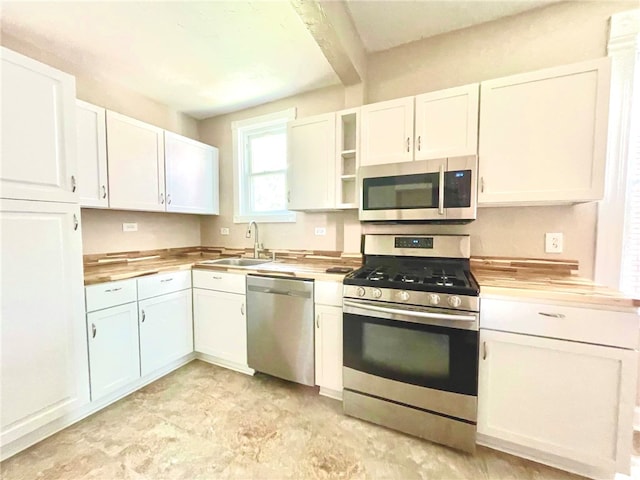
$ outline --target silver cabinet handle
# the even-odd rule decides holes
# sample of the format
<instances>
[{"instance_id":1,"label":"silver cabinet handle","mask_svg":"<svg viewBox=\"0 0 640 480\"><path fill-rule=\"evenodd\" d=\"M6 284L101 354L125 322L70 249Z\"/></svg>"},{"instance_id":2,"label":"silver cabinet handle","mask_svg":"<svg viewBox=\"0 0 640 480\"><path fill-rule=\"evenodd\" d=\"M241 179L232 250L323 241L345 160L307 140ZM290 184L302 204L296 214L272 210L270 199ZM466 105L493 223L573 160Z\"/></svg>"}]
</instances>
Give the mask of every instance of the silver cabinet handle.
<instances>
[{"instance_id":1,"label":"silver cabinet handle","mask_svg":"<svg viewBox=\"0 0 640 480\"><path fill-rule=\"evenodd\" d=\"M319 328L320 328L319 322L320 316L320 314L316 314L316 327Z\"/></svg>"},{"instance_id":2,"label":"silver cabinet handle","mask_svg":"<svg viewBox=\"0 0 640 480\"><path fill-rule=\"evenodd\" d=\"M287 193L287 202L290 203L290 197L291 199L290 191L290 189Z\"/></svg>"},{"instance_id":3,"label":"silver cabinet handle","mask_svg":"<svg viewBox=\"0 0 640 480\"><path fill-rule=\"evenodd\" d=\"M539 315L549 317L563 319L561 318L565 318L565 316L564 314L554 313L538 312Z\"/></svg>"},{"instance_id":4,"label":"silver cabinet handle","mask_svg":"<svg viewBox=\"0 0 640 480\"><path fill-rule=\"evenodd\" d=\"M92 323L92 338L95 338L96 337L97 329L95 325L95 324Z\"/></svg>"},{"instance_id":5,"label":"silver cabinet handle","mask_svg":"<svg viewBox=\"0 0 640 480\"><path fill-rule=\"evenodd\" d=\"M171 204L171 196L169 193L167 196L167 204Z\"/></svg>"},{"instance_id":6,"label":"silver cabinet handle","mask_svg":"<svg viewBox=\"0 0 640 480\"><path fill-rule=\"evenodd\" d=\"M407 142L407 152L410 152L410 137L407 137L406 144Z\"/></svg>"},{"instance_id":7,"label":"silver cabinet handle","mask_svg":"<svg viewBox=\"0 0 640 480\"><path fill-rule=\"evenodd\" d=\"M103 186L101 187L103 192L102 197L104 200L107 196L106 186L105 185L101 185Z\"/></svg>"},{"instance_id":8,"label":"silver cabinet handle","mask_svg":"<svg viewBox=\"0 0 640 480\"><path fill-rule=\"evenodd\" d=\"M75 192L77 188L77 184L76 179L74 175L73 176L72 174L71 179L72 192Z\"/></svg>"},{"instance_id":9,"label":"silver cabinet handle","mask_svg":"<svg viewBox=\"0 0 640 480\"><path fill-rule=\"evenodd\" d=\"M73 216L73 219L74 231L76 231L78 230L79 222L77 217L75 213Z\"/></svg>"},{"instance_id":10,"label":"silver cabinet handle","mask_svg":"<svg viewBox=\"0 0 640 480\"><path fill-rule=\"evenodd\" d=\"M419 135L418 138L418 144L417 146L419 152L421 149L421 135Z\"/></svg>"},{"instance_id":11,"label":"silver cabinet handle","mask_svg":"<svg viewBox=\"0 0 640 480\"><path fill-rule=\"evenodd\" d=\"M116 287L118 288L114 288L105 290L105 293L118 292L116 291L122 290L122 287Z\"/></svg>"},{"instance_id":12,"label":"silver cabinet handle","mask_svg":"<svg viewBox=\"0 0 640 480\"><path fill-rule=\"evenodd\" d=\"M445 189L444 182L444 165L440 165L439 174L439 188L438 192L439 196L439 200L438 211L440 215L444 215L444 193Z\"/></svg>"},{"instance_id":13,"label":"silver cabinet handle","mask_svg":"<svg viewBox=\"0 0 640 480\"><path fill-rule=\"evenodd\" d=\"M483 178L482 176L480 180L481 188L481 192L484 192L485 186L484 176Z\"/></svg>"},{"instance_id":14,"label":"silver cabinet handle","mask_svg":"<svg viewBox=\"0 0 640 480\"><path fill-rule=\"evenodd\" d=\"M487 356L487 350L486 341L483 341L483 360L486 360Z\"/></svg>"},{"instance_id":15,"label":"silver cabinet handle","mask_svg":"<svg viewBox=\"0 0 640 480\"><path fill-rule=\"evenodd\" d=\"M141 321L143 324L146 318L146 315L144 310L141 310L142 317Z\"/></svg>"},{"instance_id":16,"label":"silver cabinet handle","mask_svg":"<svg viewBox=\"0 0 640 480\"><path fill-rule=\"evenodd\" d=\"M162 193L160 193L160 203L163 204L164 204L164 194Z\"/></svg>"},{"instance_id":17,"label":"silver cabinet handle","mask_svg":"<svg viewBox=\"0 0 640 480\"><path fill-rule=\"evenodd\" d=\"M163 279L159 281L162 283L164 283L169 282L173 280L173 277L167 279Z\"/></svg>"},{"instance_id":18,"label":"silver cabinet handle","mask_svg":"<svg viewBox=\"0 0 640 480\"><path fill-rule=\"evenodd\" d=\"M218 276L214 276L216 275L212 276L212 279L217 280L222 280L222 277Z\"/></svg>"},{"instance_id":19,"label":"silver cabinet handle","mask_svg":"<svg viewBox=\"0 0 640 480\"><path fill-rule=\"evenodd\" d=\"M243 302L241 305L241 314L244 315L245 313L245 306Z\"/></svg>"}]
</instances>

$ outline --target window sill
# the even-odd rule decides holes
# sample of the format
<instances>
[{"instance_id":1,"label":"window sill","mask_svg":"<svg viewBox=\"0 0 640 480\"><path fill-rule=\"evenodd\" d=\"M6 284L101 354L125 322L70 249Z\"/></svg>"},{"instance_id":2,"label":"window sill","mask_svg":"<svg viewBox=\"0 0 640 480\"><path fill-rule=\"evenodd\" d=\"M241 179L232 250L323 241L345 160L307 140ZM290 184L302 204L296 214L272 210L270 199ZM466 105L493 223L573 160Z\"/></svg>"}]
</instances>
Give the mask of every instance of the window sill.
<instances>
[{"instance_id":1,"label":"window sill","mask_svg":"<svg viewBox=\"0 0 640 480\"><path fill-rule=\"evenodd\" d=\"M256 214L252 215L234 215L233 222L236 223L249 223L253 221L259 224L262 223L296 223L296 212L288 212L290 213L274 214L268 214L260 215Z\"/></svg>"}]
</instances>

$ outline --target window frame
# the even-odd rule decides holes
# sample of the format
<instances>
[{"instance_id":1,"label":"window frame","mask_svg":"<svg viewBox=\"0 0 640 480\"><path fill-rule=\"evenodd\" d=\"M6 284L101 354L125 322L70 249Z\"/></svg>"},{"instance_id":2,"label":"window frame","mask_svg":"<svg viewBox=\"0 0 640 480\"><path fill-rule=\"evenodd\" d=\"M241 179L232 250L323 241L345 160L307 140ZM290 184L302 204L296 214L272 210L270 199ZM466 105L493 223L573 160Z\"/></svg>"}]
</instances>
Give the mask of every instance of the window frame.
<instances>
[{"instance_id":1,"label":"window frame","mask_svg":"<svg viewBox=\"0 0 640 480\"><path fill-rule=\"evenodd\" d=\"M296 115L296 108L291 108L281 111L232 122L234 195L234 212L233 219L234 223L246 223L253 221L260 223L287 223L296 221L296 213L292 211L285 211L274 213L253 212L248 209L251 200L249 187L250 177L245 156L245 145L247 136L261 131L265 133L276 127L285 129L286 135L287 123L295 119ZM286 167L284 171L286 179Z\"/></svg>"}]
</instances>

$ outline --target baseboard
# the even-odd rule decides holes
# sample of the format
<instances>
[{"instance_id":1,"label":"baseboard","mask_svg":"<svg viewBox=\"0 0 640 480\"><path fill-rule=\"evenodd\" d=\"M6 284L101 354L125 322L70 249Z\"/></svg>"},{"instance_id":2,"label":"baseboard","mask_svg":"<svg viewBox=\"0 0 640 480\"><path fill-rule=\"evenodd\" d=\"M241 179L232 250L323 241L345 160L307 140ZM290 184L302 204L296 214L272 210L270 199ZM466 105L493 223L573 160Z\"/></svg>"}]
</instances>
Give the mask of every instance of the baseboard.
<instances>
[{"instance_id":1,"label":"baseboard","mask_svg":"<svg viewBox=\"0 0 640 480\"><path fill-rule=\"evenodd\" d=\"M319 392L319 394L339 401L342 401L343 397L343 395L342 391L338 391L331 389L326 388L324 387L320 387Z\"/></svg>"},{"instance_id":2,"label":"baseboard","mask_svg":"<svg viewBox=\"0 0 640 480\"><path fill-rule=\"evenodd\" d=\"M195 353L195 358L206 362L212 364L233 370L244 374L253 376L255 374L255 370L251 369L246 365L239 364L235 362L233 362L210 355L202 353Z\"/></svg>"},{"instance_id":3,"label":"baseboard","mask_svg":"<svg viewBox=\"0 0 640 480\"><path fill-rule=\"evenodd\" d=\"M196 359L195 353L191 353L144 377L120 389L105 397L103 397L91 402L71 413L57 419L3 446L0 450L0 461L3 461L70 426L95 413L179 368Z\"/></svg>"}]
</instances>

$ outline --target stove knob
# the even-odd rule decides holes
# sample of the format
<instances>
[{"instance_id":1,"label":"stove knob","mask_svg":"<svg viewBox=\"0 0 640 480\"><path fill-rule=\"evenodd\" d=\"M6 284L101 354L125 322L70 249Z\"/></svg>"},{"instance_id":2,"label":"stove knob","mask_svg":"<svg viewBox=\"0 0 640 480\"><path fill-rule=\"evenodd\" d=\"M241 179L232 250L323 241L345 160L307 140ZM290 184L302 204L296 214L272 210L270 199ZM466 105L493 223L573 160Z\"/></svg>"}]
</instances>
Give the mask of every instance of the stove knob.
<instances>
[{"instance_id":1,"label":"stove knob","mask_svg":"<svg viewBox=\"0 0 640 480\"><path fill-rule=\"evenodd\" d=\"M462 302L459 296L450 296L448 299L448 301L449 305L455 308L460 306Z\"/></svg>"},{"instance_id":2,"label":"stove knob","mask_svg":"<svg viewBox=\"0 0 640 480\"><path fill-rule=\"evenodd\" d=\"M440 296L436 294L430 294L429 297L429 303L433 305L435 305L439 304L440 300Z\"/></svg>"},{"instance_id":3,"label":"stove knob","mask_svg":"<svg viewBox=\"0 0 640 480\"><path fill-rule=\"evenodd\" d=\"M382 292L379 288L375 288L372 290L372 294L374 298L379 298L382 296Z\"/></svg>"},{"instance_id":4,"label":"stove knob","mask_svg":"<svg viewBox=\"0 0 640 480\"><path fill-rule=\"evenodd\" d=\"M408 301L410 297L410 295L408 291L403 291L399 292L399 299L403 301Z\"/></svg>"},{"instance_id":5,"label":"stove knob","mask_svg":"<svg viewBox=\"0 0 640 480\"><path fill-rule=\"evenodd\" d=\"M366 292L364 288L362 287L358 287L356 292L358 296L362 297L365 296Z\"/></svg>"}]
</instances>

